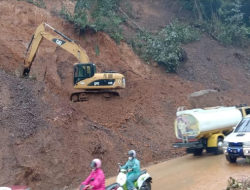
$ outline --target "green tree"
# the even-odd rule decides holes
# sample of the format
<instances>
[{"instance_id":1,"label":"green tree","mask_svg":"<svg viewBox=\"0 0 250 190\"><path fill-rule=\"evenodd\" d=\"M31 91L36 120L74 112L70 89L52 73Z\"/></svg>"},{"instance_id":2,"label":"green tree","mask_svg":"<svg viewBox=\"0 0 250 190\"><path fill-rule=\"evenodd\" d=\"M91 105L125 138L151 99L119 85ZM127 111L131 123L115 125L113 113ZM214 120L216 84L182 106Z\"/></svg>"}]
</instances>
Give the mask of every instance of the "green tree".
<instances>
[{"instance_id":1,"label":"green tree","mask_svg":"<svg viewBox=\"0 0 250 190\"><path fill-rule=\"evenodd\" d=\"M197 22L210 34L219 41L227 45L245 46L249 38L249 28L247 27L249 24L249 16L246 19L246 14L250 15L250 1L248 0L242 1L244 0L191 0L193 1L185 0L180 0L186 8L193 11L196 17Z\"/></svg>"},{"instance_id":2,"label":"green tree","mask_svg":"<svg viewBox=\"0 0 250 190\"><path fill-rule=\"evenodd\" d=\"M123 38L122 32L121 25L126 19L130 20L139 30L140 32L134 40L132 44L135 51L138 55L149 63L152 62L156 62L165 66L167 72L176 72L176 70L183 58L181 46L182 43L188 43L191 41L197 40L199 37L198 30L194 29L194 28L187 24L183 24L178 21L173 22L164 29L156 34L152 34L144 30L139 26L123 11L119 5L120 0L77 0L75 6L74 15L69 14L69 13L64 7L61 12L62 16L74 24L76 29L80 30L80 32L84 32L86 29L90 29L96 32L99 31L104 31L113 38L116 42L120 42ZM99 55L99 51L97 48L96 51Z\"/></svg>"},{"instance_id":3,"label":"green tree","mask_svg":"<svg viewBox=\"0 0 250 190\"><path fill-rule=\"evenodd\" d=\"M120 26L120 25L124 20L122 16L119 13L118 9L120 0L77 0L75 7L74 14L74 15L69 14L69 13L64 7L61 12L64 18L65 18L71 22L74 23L75 27L76 28L83 32L87 29L90 29L96 32L101 31L103 31L110 35L115 41L119 43L122 38L123 40L122 34L122 30Z\"/></svg>"}]
</instances>

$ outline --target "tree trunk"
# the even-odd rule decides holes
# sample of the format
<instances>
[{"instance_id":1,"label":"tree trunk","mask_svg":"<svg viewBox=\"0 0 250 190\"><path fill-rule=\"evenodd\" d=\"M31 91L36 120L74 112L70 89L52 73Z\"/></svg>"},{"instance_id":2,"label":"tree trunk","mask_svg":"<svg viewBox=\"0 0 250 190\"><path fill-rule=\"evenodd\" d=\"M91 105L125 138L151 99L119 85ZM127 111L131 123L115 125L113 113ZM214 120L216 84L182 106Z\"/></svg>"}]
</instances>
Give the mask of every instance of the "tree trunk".
<instances>
[{"instance_id":1,"label":"tree trunk","mask_svg":"<svg viewBox=\"0 0 250 190\"><path fill-rule=\"evenodd\" d=\"M202 11L200 6L200 2L199 1L201 0L193 0L194 2L195 9L198 15L198 19L200 22L203 21Z\"/></svg>"}]
</instances>

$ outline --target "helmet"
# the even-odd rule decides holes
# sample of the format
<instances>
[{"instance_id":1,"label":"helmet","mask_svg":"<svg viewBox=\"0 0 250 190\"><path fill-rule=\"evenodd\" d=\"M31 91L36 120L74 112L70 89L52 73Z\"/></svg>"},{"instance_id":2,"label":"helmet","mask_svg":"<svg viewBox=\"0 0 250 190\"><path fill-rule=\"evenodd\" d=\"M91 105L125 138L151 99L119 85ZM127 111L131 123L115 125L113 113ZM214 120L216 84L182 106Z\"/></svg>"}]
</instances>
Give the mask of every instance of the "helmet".
<instances>
[{"instance_id":1,"label":"helmet","mask_svg":"<svg viewBox=\"0 0 250 190\"><path fill-rule=\"evenodd\" d=\"M91 162L90 167L93 168L100 168L101 166L101 160L99 159L95 159Z\"/></svg>"},{"instance_id":2,"label":"helmet","mask_svg":"<svg viewBox=\"0 0 250 190\"><path fill-rule=\"evenodd\" d=\"M134 150L130 150L129 152L128 150L128 155L133 158L137 157L136 156L136 152Z\"/></svg>"}]
</instances>

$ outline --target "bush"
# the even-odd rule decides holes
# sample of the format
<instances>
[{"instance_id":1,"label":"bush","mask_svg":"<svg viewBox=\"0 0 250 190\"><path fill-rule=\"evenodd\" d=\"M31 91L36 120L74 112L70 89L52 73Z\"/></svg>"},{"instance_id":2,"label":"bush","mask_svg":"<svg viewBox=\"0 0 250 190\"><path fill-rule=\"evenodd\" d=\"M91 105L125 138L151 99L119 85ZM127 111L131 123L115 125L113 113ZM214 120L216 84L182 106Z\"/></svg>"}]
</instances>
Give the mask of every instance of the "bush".
<instances>
[{"instance_id":1,"label":"bush","mask_svg":"<svg viewBox=\"0 0 250 190\"><path fill-rule=\"evenodd\" d=\"M215 20L207 24L203 25L207 32L216 39L220 42L225 45L232 45L240 47L244 47L248 44L248 40L249 30L247 27L243 26L239 26L235 24L230 25L223 23L219 20Z\"/></svg>"},{"instance_id":2,"label":"bush","mask_svg":"<svg viewBox=\"0 0 250 190\"><path fill-rule=\"evenodd\" d=\"M225 45L231 45L243 47L248 44L250 31L247 25L249 26L249 19L250 11L249 13L250 3L243 0L233 0L229 1L223 0L195 0L191 1L187 0L179 0L183 5L186 9L193 11L196 19L197 24L201 26L204 30L204 31L208 33L215 38L220 42L221 42Z\"/></svg>"},{"instance_id":3,"label":"bush","mask_svg":"<svg viewBox=\"0 0 250 190\"><path fill-rule=\"evenodd\" d=\"M179 21L176 21L165 27L166 28L159 32L156 36L146 32L142 32L137 35L137 39L132 43L132 45L136 53L148 63L156 62L165 66L167 72L176 72L177 69L183 57L182 53L181 44L199 40L199 31L195 29L189 25L180 23Z\"/></svg>"},{"instance_id":4,"label":"bush","mask_svg":"<svg viewBox=\"0 0 250 190\"><path fill-rule=\"evenodd\" d=\"M120 25L124 20L122 16L118 13L119 0L87 0L83 1L81 0L77 0L77 2L75 8L74 15L72 15L67 11L65 7L62 7L61 14L64 18L74 24L76 29L80 30L81 31L85 31L86 29L90 29L96 32L100 31L104 31L105 32L118 43L123 39L122 30L120 26Z\"/></svg>"},{"instance_id":5,"label":"bush","mask_svg":"<svg viewBox=\"0 0 250 190\"><path fill-rule=\"evenodd\" d=\"M88 23L87 20L87 14L81 13L76 13L73 15L68 11L64 5L63 4L60 14L61 16L71 23L73 23L75 28L81 30L86 28Z\"/></svg>"},{"instance_id":6,"label":"bush","mask_svg":"<svg viewBox=\"0 0 250 190\"><path fill-rule=\"evenodd\" d=\"M226 190L249 190L250 188L250 179L242 180L240 183L238 180L231 177L230 177L228 181L228 186Z\"/></svg>"},{"instance_id":7,"label":"bush","mask_svg":"<svg viewBox=\"0 0 250 190\"><path fill-rule=\"evenodd\" d=\"M37 6L38 7L46 9L46 5L44 1L42 0L17 0L20 1L25 1L31 4L33 4Z\"/></svg>"}]
</instances>

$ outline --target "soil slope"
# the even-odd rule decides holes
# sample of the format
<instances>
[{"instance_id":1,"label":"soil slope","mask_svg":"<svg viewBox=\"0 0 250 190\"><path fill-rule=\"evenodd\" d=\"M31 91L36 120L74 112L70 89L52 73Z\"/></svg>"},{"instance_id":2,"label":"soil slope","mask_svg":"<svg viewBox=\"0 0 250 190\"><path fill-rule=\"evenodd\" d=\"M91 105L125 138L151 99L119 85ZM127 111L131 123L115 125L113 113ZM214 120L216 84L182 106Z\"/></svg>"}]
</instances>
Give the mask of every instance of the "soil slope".
<instances>
[{"instance_id":1,"label":"soil slope","mask_svg":"<svg viewBox=\"0 0 250 190\"><path fill-rule=\"evenodd\" d=\"M81 180L89 174L89 162L96 157L101 158L106 176L115 175L118 162L123 162L127 159L126 152L130 149L135 149L143 166L153 161L174 158L185 153L181 150L171 149L175 138L173 124L177 107L188 105L187 95L195 91L215 87L221 89L227 104L249 103L248 97L249 93L247 75L244 66L247 62L247 54L226 49L213 40L206 36L199 42L184 47L188 54L188 60L179 71L177 75L165 73L161 67L153 67L142 62L124 42L117 46L105 33L86 34L84 38L75 33L73 26L54 14L50 10L42 9L22 1L0 1L0 112L0 127L2 132L0 136L1 145L0 150L1 169L0 180L0 185L15 184L25 184L34 189L68 189L70 185L77 186ZM42 22L46 22L69 37L79 42L86 51L92 62L96 63L99 73L108 70L115 70L125 75L128 88L124 91L125 97L117 97L108 101L100 97L95 97L86 102L73 103L68 100L73 89L72 84L72 66L77 61L72 55L44 39L38 51L30 74L36 77L35 80L16 77L20 74L20 67L23 62L23 56L32 35L38 25ZM94 49L97 44L100 49L100 56L96 55ZM70 7L71 2L66 1ZM53 7L52 3L47 5Z\"/></svg>"}]
</instances>

